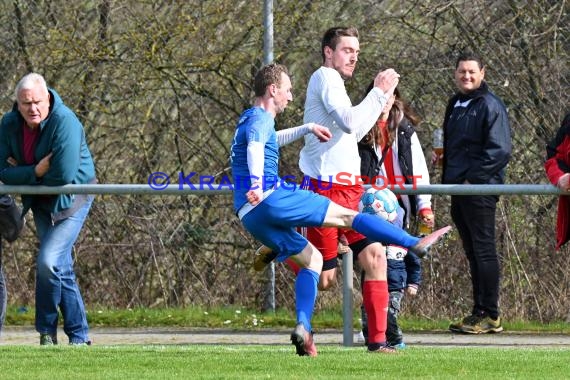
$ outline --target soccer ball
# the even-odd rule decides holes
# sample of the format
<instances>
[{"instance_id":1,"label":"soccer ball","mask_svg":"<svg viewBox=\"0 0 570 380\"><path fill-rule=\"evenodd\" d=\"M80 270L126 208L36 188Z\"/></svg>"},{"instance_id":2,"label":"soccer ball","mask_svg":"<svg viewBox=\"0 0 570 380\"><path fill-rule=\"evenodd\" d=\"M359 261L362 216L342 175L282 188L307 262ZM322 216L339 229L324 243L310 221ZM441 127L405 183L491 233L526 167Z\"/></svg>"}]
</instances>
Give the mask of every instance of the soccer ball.
<instances>
[{"instance_id":1,"label":"soccer ball","mask_svg":"<svg viewBox=\"0 0 570 380\"><path fill-rule=\"evenodd\" d=\"M392 222L398 218L398 214L399 204L396 196L392 191L387 188L378 189L370 188L361 197L358 207L360 212L376 215L387 221Z\"/></svg>"}]
</instances>

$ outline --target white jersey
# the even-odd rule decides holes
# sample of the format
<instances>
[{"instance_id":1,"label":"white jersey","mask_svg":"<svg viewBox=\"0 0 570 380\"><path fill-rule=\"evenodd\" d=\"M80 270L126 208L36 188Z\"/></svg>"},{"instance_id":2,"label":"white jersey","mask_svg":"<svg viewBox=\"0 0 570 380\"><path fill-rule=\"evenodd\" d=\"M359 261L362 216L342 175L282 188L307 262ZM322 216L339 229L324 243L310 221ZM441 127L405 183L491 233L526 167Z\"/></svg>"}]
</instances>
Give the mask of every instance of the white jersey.
<instances>
[{"instance_id":1,"label":"white jersey","mask_svg":"<svg viewBox=\"0 0 570 380\"><path fill-rule=\"evenodd\" d=\"M374 88L360 104L353 107L344 85L344 81L338 72L334 69L321 66L310 78L307 90L304 112L304 123L312 122L328 127L333 136L328 142L322 143L313 135L308 135L304 137L305 144L300 153L299 166L304 175L323 181L346 184L348 175L356 182L354 175L360 175L360 159L357 143L372 127L378 118L386 102L386 96L380 89Z\"/></svg>"}]
</instances>

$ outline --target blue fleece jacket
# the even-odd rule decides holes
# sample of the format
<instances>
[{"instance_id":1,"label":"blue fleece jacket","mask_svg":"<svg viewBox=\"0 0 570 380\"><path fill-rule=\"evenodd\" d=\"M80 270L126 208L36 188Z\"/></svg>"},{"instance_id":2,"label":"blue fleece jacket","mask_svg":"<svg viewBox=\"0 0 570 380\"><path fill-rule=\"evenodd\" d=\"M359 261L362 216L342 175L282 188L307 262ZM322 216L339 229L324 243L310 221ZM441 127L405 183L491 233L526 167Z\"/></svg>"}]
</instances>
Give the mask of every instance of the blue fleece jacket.
<instances>
[{"instance_id":1,"label":"blue fleece jacket","mask_svg":"<svg viewBox=\"0 0 570 380\"><path fill-rule=\"evenodd\" d=\"M85 184L95 182L95 169L92 157L86 142L83 126L75 114L63 102L59 95L52 89L48 89L50 96L50 108L48 116L40 125L40 136L34 152L35 163L31 165L25 164L23 153L23 129L25 122L15 104L12 110L4 115L0 123L0 181L8 185L35 185L58 186L69 184ZM77 196L72 194L63 194L50 197L35 195L23 195L22 200L24 214L32 207L41 203L41 207L51 212L53 220L57 220L59 214L72 207ZM52 151L48 172L41 178L36 178L34 169L36 164ZM6 160L12 156L17 162L17 166L11 166Z\"/></svg>"}]
</instances>

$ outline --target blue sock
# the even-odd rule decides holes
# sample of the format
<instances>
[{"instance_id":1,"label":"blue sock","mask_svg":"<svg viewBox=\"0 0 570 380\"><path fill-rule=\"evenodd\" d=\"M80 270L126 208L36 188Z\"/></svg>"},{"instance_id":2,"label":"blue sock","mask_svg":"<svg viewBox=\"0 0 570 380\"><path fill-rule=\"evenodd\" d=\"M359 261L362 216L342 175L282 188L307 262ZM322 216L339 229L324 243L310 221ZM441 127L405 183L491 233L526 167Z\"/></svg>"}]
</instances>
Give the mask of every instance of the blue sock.
<instances>
[{"instance_id":1,"label":"blue sock","mask_svg":"<svg viewBox=\"0 0 570 380\"><path fill-rule=\"evenodd\" d=\"M319 280L319 274L312 270L306 268L302 268L297 275L295 285L296 305L297 323L302 323L307 331L311 333L311 321L317 295L317 287Z\"/></svg>"},{"instance_id":2,"label":"blue sock","mask_svg":"<svg viewBox=\"0 0 570 380\"><path fill-rule=\"evenodd\" d=\"M402 229L395 226L391 223L376 216L371 214L359 213L354 219L352 226L352 229L364 235L370 239L379 242L387 244L394 244L409 248L413 246L419 242L420 238L410 235Z\"/></svg>"}]
</instances>

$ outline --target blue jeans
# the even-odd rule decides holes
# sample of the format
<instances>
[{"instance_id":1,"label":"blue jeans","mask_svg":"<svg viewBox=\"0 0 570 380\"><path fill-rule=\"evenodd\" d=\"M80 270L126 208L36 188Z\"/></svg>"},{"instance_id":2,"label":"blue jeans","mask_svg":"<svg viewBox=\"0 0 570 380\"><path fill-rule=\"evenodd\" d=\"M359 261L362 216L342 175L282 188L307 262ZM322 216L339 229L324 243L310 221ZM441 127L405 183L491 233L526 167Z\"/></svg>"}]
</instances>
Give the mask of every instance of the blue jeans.
<instances>
[{"instance_id":1,"label":"blue jeans","mask_svg":"<svg viewBox=\"0 0 570 380\"><path fill-rule=\"evenodd\" d=\"M71 343L79 343L88 342L88 325L84 303L80 293L73 267L72 249L89 212L93 200L90 196L88 201L69 217L52 224L51 216L49 212L34 209L34 220L40 243L38 255L36 261L36 316L35 320L36 330L41 334L56 334L58 321L58 307L61 312L64 324L63 328Z\"/></svg>"},{"instance_id":2,"label":"blue jeans","mask_svg":"<svg viewBox=\"0 0 570 380\"><path fill-rule=\"evenodd\" d=\"M0 334L1 332L6 315L7 299L7 295L5 279L3 269L1 265L0 263ZM1 240L0 244L2 244ZM0 249L1 251L1 246Z\"/></svg>"}]
</instances>

